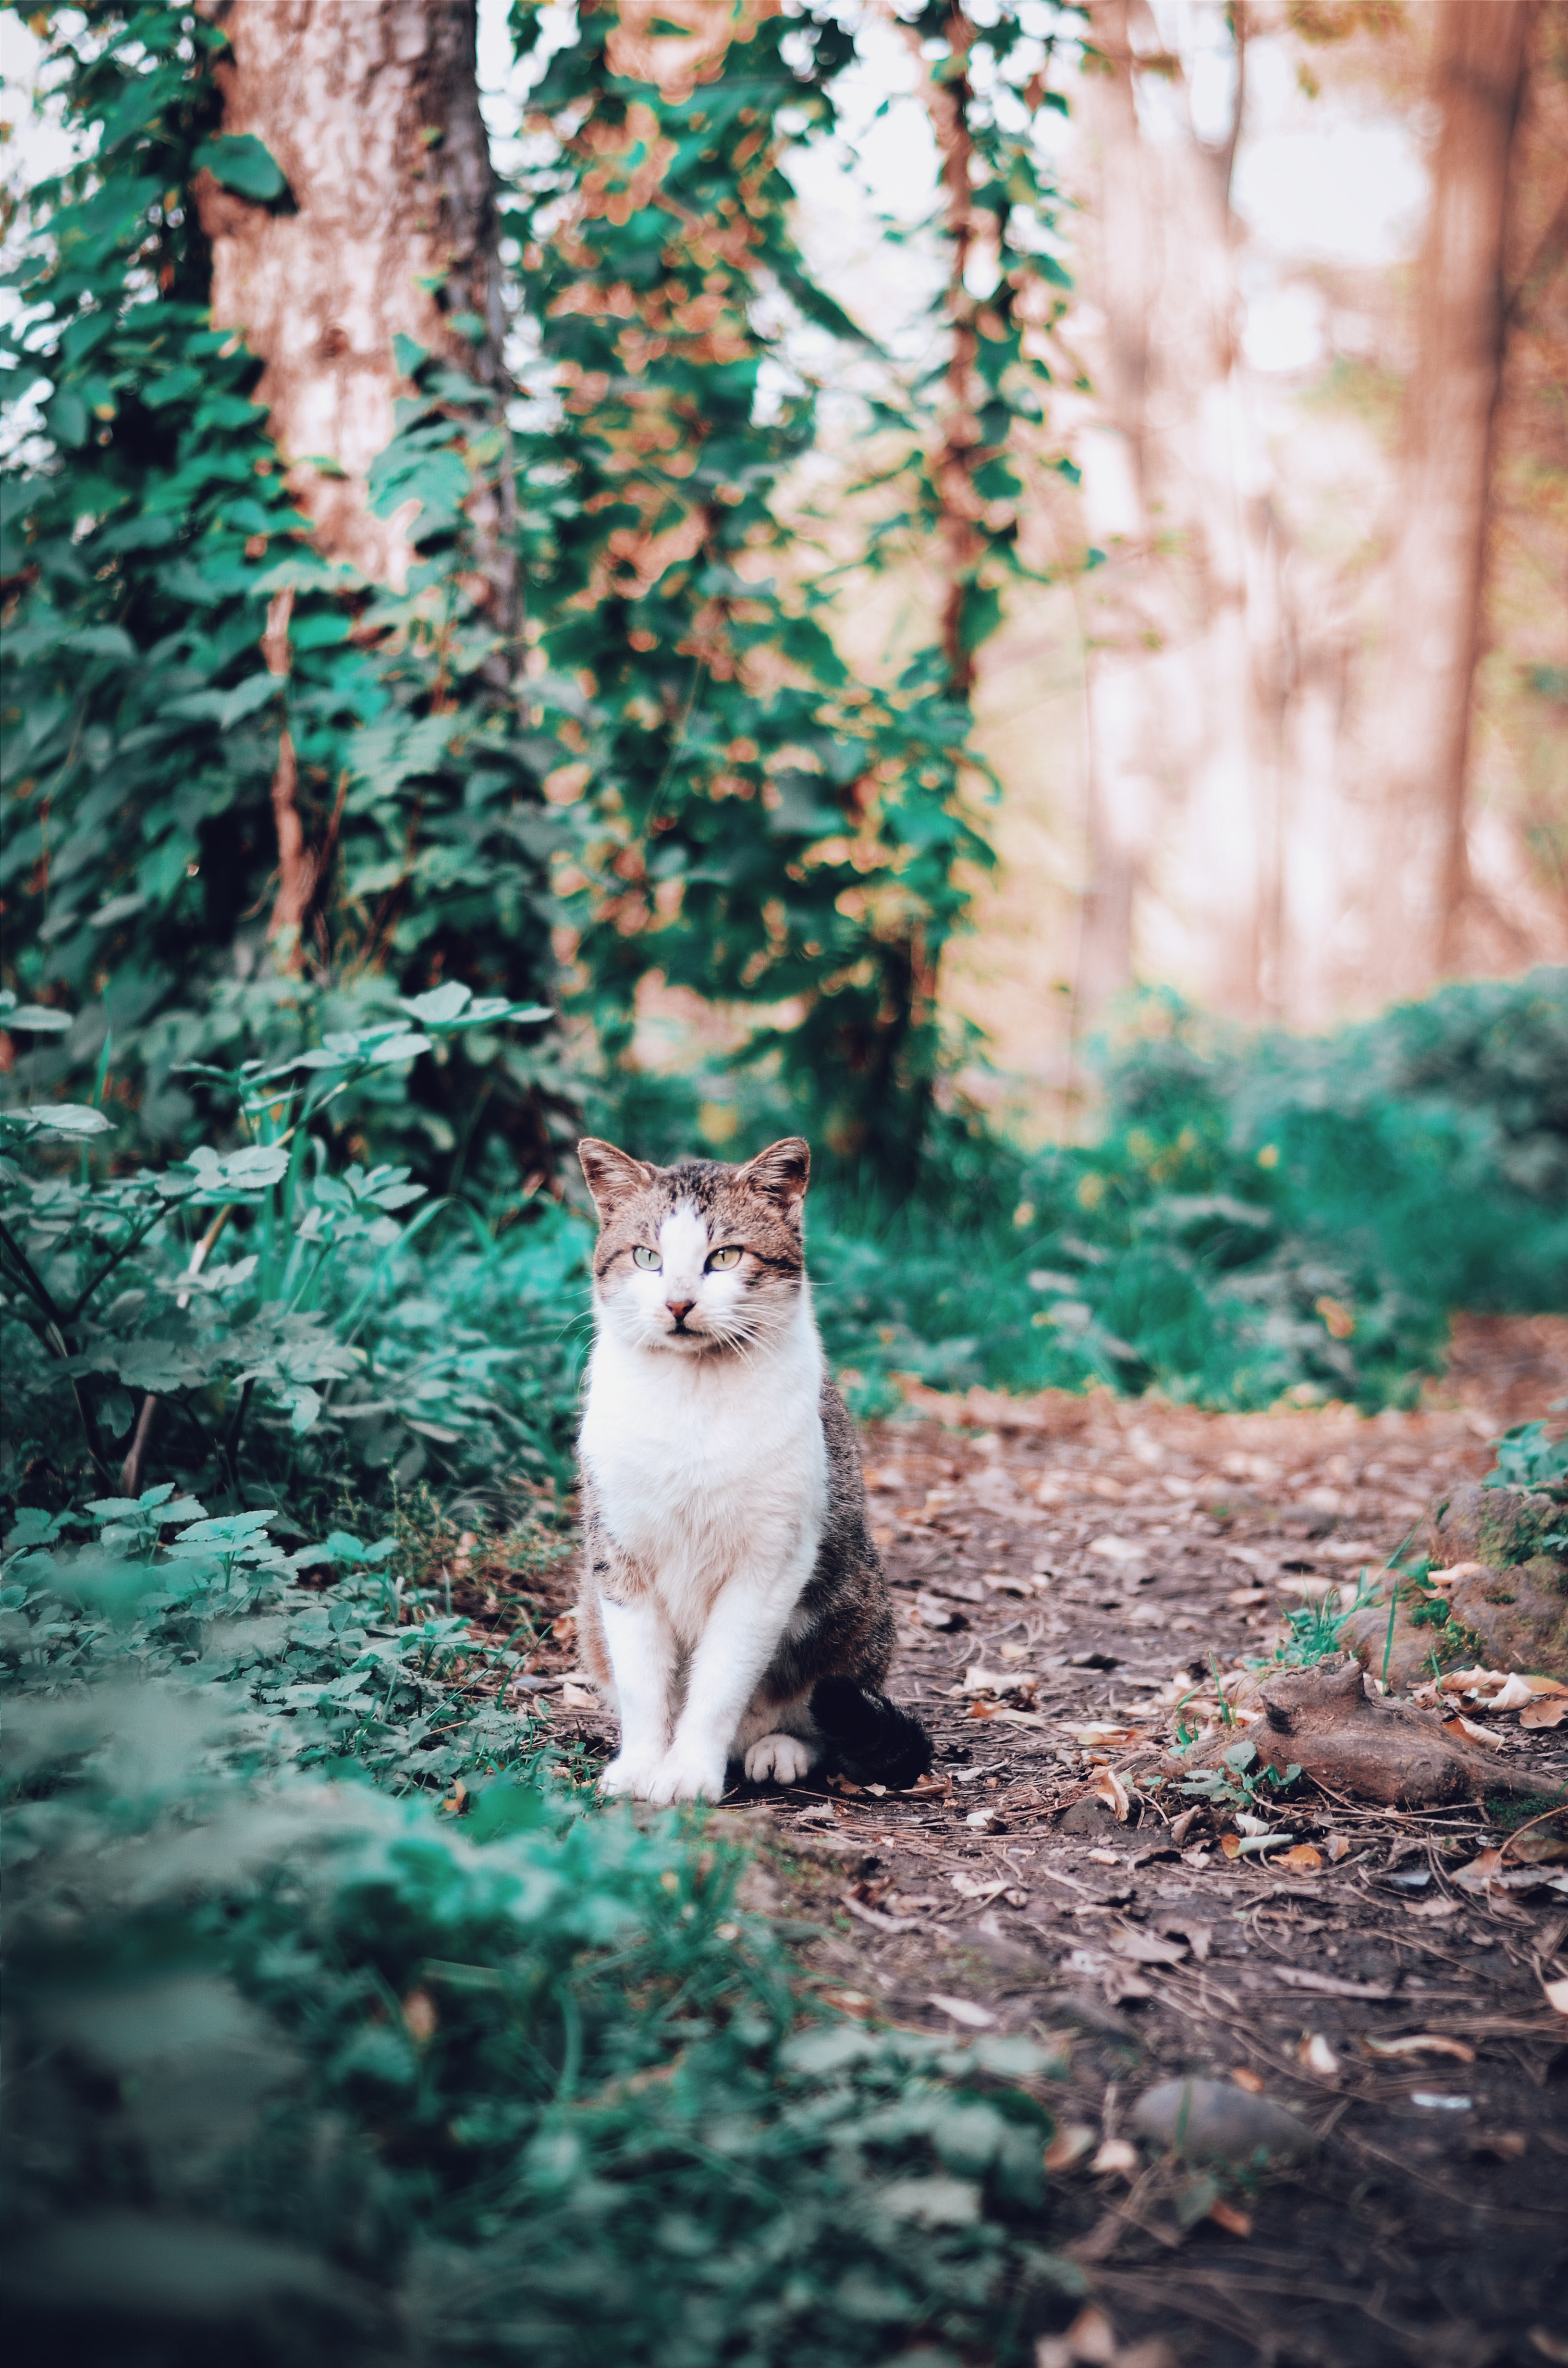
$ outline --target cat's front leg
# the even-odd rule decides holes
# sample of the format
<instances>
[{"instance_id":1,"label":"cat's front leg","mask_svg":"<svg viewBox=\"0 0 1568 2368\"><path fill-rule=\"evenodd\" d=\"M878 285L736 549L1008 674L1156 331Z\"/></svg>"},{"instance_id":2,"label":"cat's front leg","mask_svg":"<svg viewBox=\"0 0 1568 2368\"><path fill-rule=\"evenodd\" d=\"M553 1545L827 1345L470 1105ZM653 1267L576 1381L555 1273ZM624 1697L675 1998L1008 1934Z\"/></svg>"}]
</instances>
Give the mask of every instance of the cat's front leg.
<instances>
[{"instance_id":1,"label":"cat's front leg","mask_svg":"<svg viewBox=\"0 0 1568 2368\"><path fill-rule=\"evenodd\" d=\"M649 1597L629 1604L600 1599L599 1611L620 1725L620 1747L598 1778L598 1791L607 1795L626 1794L646 1799L669 1747L674 1667L672 1639L654 1602Z\"/></svg>"},{"instance_id":2,"label":"cat's front leg","mask_svg":"<svg viewBox=\"0 0 1568 2368\"><path fill-rule=\"evenodd\" d=\"M722 1796L727 1766L745 1712L761 1677L771 1662L790 1614L810 1576L815 1554L814 1538L769 1572L739 1574L728 1580L716 1598L692 1655L687 1679L686 1699L669 1747L646 1795L655 1804L699 1798L717 1800Z\"/></svg>"}]
</instances>

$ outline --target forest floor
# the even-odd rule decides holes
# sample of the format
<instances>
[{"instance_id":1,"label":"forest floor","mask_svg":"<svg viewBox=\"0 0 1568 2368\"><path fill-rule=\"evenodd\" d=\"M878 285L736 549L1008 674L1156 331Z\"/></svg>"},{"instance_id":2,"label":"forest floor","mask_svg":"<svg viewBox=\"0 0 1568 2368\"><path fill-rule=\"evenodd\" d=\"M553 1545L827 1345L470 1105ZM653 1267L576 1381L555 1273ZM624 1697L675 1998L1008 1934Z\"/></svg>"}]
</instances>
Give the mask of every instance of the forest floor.
<instances>
[{"instance_id":1,"label":"forest floor","mask_svg":"<svg viewBox=\"0 0 1568 2368\"><path fill-rule=\"evenodd\" d=\"M1240 2368L1254 2362L1330 2368L1420 2361L1427 2368L1568 2362L1568 2022L1544 1991L1568 1975L1568 1872L1550 1859L1498 1887L1468 1888L1464 1871L1505 1828L1481 1806L1413 1814L1309 1793L1268 1810L1320 1863L1297 1872L1220 1847L1231 1817L1205 1808L1178 1834L1176 1784L1142 1790L1167 1753L1180 1698L1187 1724L1218 1714L1215 1677L1272 1650L1283 1612L1392 1551L1439 1494L1490 1467L1489 1440L1568 1392L1568 1321L1484 1319L1460 1325L1447 1381L1416 1413L1221 1416L1099 1395L1032 1428L984 1395L870 1430L865 1451L874 1521L901 1619L892 1691L931 1727L937 1757L920 1792L879 1797L832 1782L738 1795L718 1815L760 1843L744 1903L784 1921L824 2001L844 2014L952 2033L983 2030L1048 2036L1064 2058L1047 2238L1084 2270L1088 2305L1062 2303L1040 2332L1039 2368ZM1151 2085L1181 2074L1221 2079L1233 2099L1270 2098L1299 2113L1314 2141L1295 2167L1205 2179L1136 2135L1131 2111ZM1526 1735L1504 1713L1500 1754L1551 1783L1568 1779L1568 1724ZM598 1750L608 1730L575 1686L556 1690L555 1730ZM1125 1821L1114 1813L1109 1769L1128 1792Z\"/></svg>"}]
</instances>

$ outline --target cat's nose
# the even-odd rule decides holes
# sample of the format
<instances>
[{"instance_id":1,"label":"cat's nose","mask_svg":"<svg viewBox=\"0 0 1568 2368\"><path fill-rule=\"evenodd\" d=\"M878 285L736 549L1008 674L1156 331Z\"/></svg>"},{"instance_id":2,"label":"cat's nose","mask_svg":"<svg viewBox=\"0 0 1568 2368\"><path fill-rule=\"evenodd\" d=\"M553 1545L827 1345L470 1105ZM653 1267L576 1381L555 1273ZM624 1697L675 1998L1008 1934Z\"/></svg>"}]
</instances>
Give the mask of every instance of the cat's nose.
<instances>
[{"instance_id":1,"label":"cat's nose","mask_svg":"<svg viewBox=\"0 0 1568 2368\"><path fill-rule=\"evenodd\" d=\"M682 1323L696 1303L692 1298L681 1301L667 1300L665 1304L677 1324Z\"/></svg>"}]
</instances>

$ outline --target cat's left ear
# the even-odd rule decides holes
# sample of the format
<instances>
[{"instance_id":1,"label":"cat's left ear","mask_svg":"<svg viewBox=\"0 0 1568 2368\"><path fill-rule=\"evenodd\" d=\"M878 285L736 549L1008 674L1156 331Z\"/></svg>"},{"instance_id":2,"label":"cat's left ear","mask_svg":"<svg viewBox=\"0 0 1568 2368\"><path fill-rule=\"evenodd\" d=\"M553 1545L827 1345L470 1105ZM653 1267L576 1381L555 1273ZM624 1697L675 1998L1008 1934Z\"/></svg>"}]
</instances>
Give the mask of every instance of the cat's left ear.
<instances>
[{"instance_id":1,"label":"cat's left ear","mask_svg":"<svg viewBox=\"0 0 1568 2368\"><path fill-rule=\"evenodd\" d=\"M737 1170L736 1184L763 1194L778 1205L781 1212L798 1224L809 1179L811 1158L809 1144L801 1137L788 1137L772 1144Z\"/></svg>"},{"instance_id":2,"label":"cat's left ear","mask_svg":"<svg viewBox=\"0 0 1568 2368\"><path fill-rule=\"evenodd\" d=\"M647 1189L654 1175L653 1167L607 1142L595 1138L584 1138L577 1145L578 1156L602 1225L608 1222L620 1203Z\"/></svg>"}]
</instances>

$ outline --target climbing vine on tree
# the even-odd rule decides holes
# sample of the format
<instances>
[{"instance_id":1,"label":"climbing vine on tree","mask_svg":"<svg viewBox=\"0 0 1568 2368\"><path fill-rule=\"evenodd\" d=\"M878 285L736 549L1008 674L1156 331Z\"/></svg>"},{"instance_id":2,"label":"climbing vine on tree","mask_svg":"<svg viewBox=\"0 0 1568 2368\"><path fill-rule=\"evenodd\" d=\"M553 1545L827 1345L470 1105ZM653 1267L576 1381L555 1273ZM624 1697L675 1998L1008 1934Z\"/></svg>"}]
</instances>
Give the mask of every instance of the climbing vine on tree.
<instances>
[{"instance_id":1,"label":"climbing vine on tree","mask_svg":"<svg viewBox=\"0 0 1568 2368\"><path fill-rule=\"evenodd\" d=\"M863 344L801 262L781 159L791 141L832 131L835 79L853 54L853 28L835 13L748 6L676 35L644 11L587 6L532 93L536 161L518 176L505 214L517 299L539 348L528 427L511 438L497 392L409 345L396 438L370 481L377 507L418 500L417 566L401 595L329 565L289 495L243 340L207 318L210 261L190 188L199 169L252 205L288 206L287 180L261 142L223 131L221 30L193 11L90 4L58 39L50 72L83 161L36 193L8 356L22 382L47 380L46 439L13 475L6 524L8 841L2 881L17 988L81 1014L34 1062L36 1085L99 1069L153 1141L178 1141L193 1114L184 1064L365 1020L449 976L518 1001L555 989L582 1016L613 1083L646 973L751 1011L751 1053L774 1053L808 1123L898 1181L913 1173L938 1058L934 991L943 948L965 915L964 870L987 860L969 738L974 650L995 621L1017 527L1016 428L1039 420L1040 362L1025 352L1027 290L1053 268L1022 224L1049 201L1028 144L1050 37L930 11L909 26L960 135L945 142L949 363L903 405L909 530L945 537L950 586L938 642L878 681L852 677L833 643L834 583L788 523L784 480L815 437L814 390L793 372L778 323L792 313ZM415 1089L350 1102L341 1123L401 1131L406 1154L445 1178L547 1164L555 1085L540 1060L478 1037ZM532 658L522 699L496 662L469 521L497 467L517 483ZM517 0L511 21L519 50L538 40L538 0ZM992 295L971 300L973 250L994 246ZM969 61L979 41L989 84L977 98Z\"/></svg>"}]
</instances>

